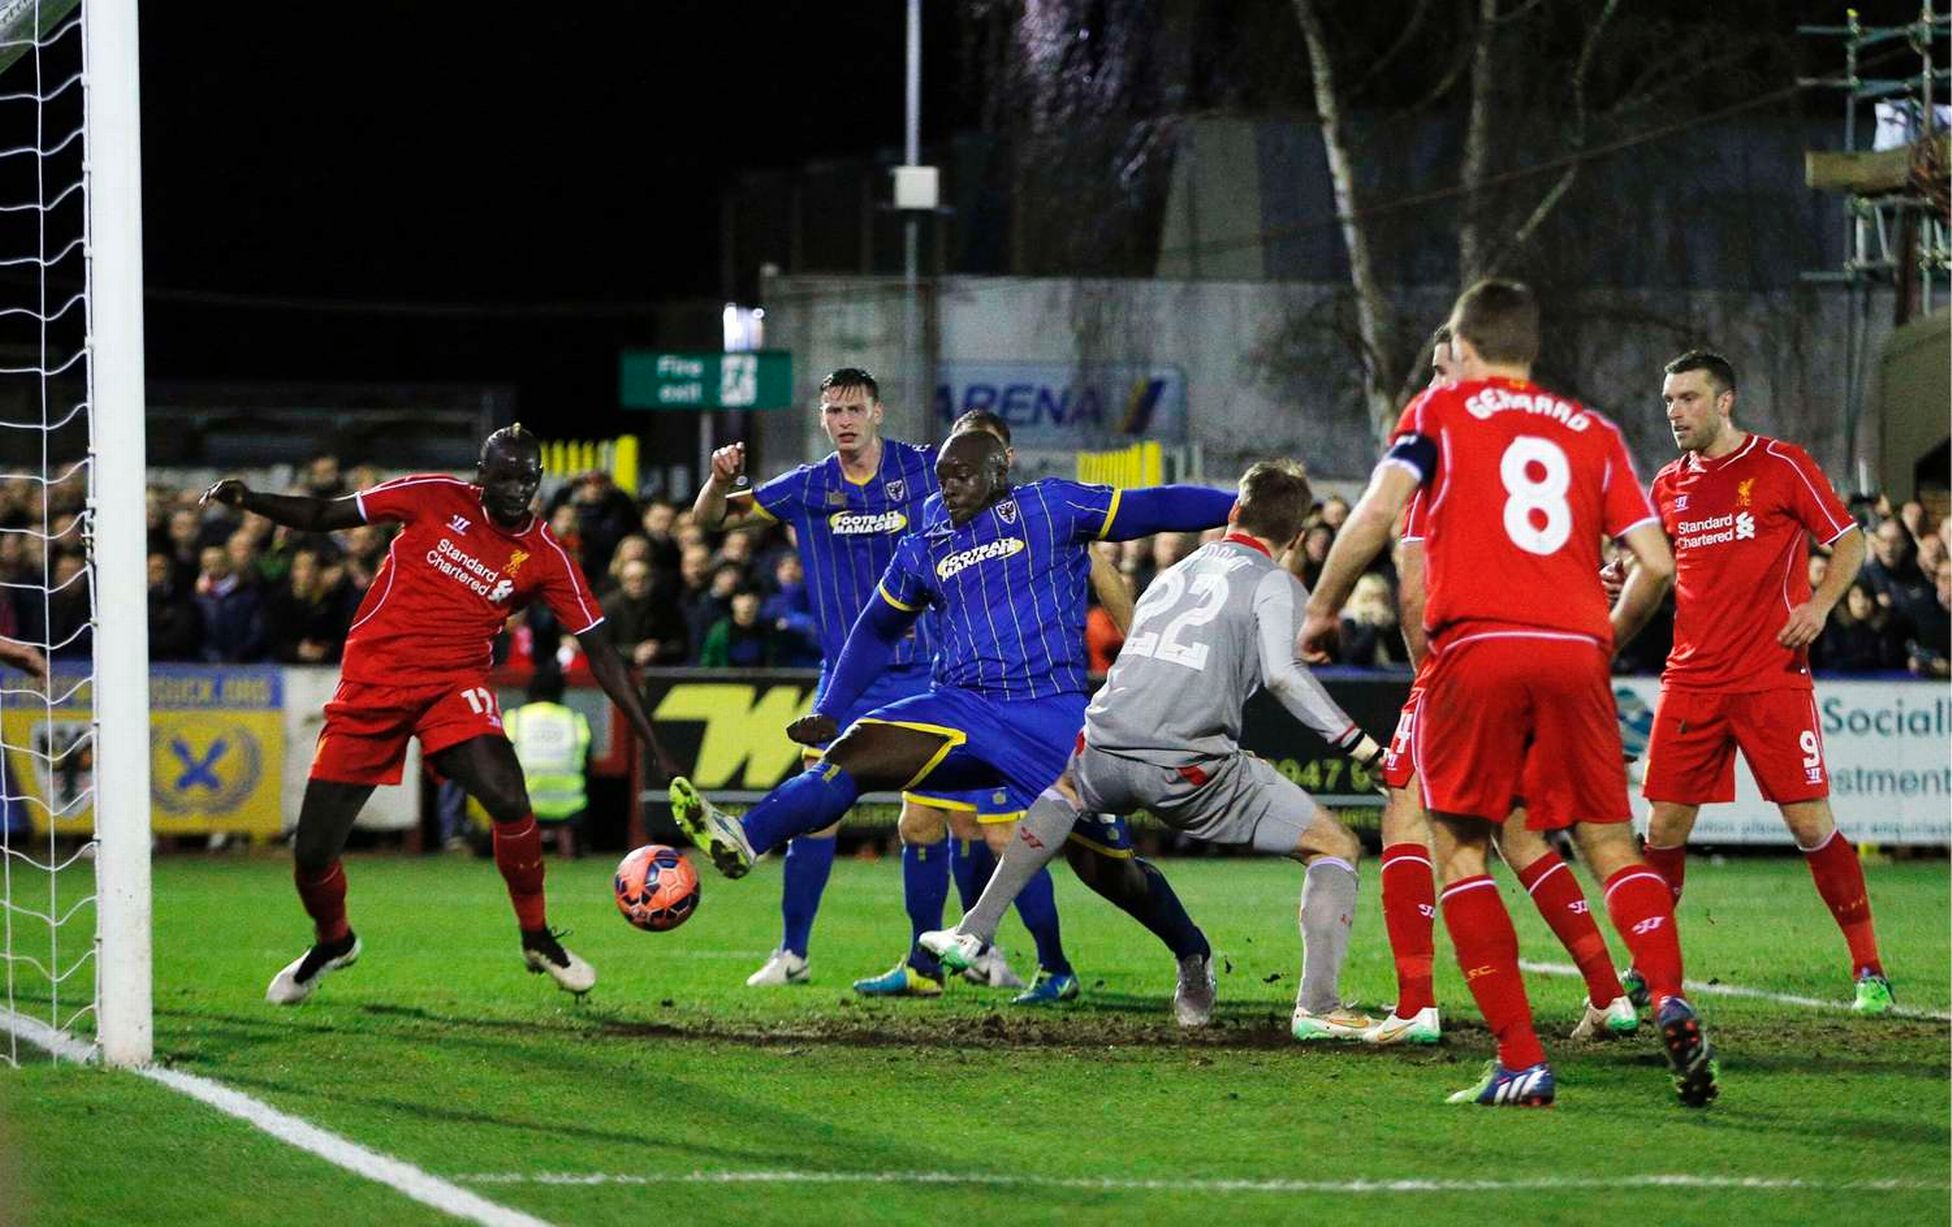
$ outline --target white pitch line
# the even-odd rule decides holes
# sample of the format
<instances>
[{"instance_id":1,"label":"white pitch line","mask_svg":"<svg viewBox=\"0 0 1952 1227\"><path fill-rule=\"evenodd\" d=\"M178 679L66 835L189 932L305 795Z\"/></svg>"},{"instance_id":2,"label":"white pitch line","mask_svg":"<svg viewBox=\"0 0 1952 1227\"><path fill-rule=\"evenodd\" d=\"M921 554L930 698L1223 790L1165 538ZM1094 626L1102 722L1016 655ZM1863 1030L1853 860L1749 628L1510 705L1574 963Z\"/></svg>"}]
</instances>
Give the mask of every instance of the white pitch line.
<instances>
[{"instance_id":1,"label":"white pitch line","mask_svg":"<svg viewBox=\"0 0 1952 1227\"><path fill-rule=\"evenodd\" d=\"M550 1227L545 1221L500 1205L394 1157L374 1151L210 1079L152 1065L129 1071L240 1119L286 1143L366 1179L376 1181L440 1212L488 1227ZM94 1058L95 1048L26 1017L0 1009L0 1028L63 1058L80 1062Z\"/></svg>"},{"instance_id":2,"label":"white pitch line","mask_svg":"<svg viewBox=\"0 0 1952 1227\"><path fill-rule=\"evenodd\" d=\"M1776 1003L1806 1008L1848 1012L1851 1008L1850 1003L1775 992L1737 985L1688 979L1684 981L1684 988L1694 994L1764 1000ZM1582 975L1578 968L1572 965L1521 960L1519 965L1523 971L1560 976L1577 977ZM1936 1021L1952 1021L1952 1013L1894 1006L1890 1012L1893 1016Z\"/></svg>"},{"instance_id":3,"label":"white pitch line","mask_svg":"<svg viewBox=\"0 0 1952 1227\"><path fill-rule=\"evenodd\" d=\"M480 1173L453 1177L459 1182L490 1185L603 1186L786 1184L825 1185L918 1185L1027 1187L1090 1191L1241 1193L1406 1194L1661 1189L1831 1191L1941 1191L1952 1187L1945 1181L1894 1179L1834 1181L1796 1177L1715 1177L1680 1173L1584 1177L1546 1177L1518 1180L1418 1178L1387 1178L1346 1180L1063 1177L1005 1173L901 1171L697 1171L644 1174L590 1173Z\"/></svg>"}]
</instances>

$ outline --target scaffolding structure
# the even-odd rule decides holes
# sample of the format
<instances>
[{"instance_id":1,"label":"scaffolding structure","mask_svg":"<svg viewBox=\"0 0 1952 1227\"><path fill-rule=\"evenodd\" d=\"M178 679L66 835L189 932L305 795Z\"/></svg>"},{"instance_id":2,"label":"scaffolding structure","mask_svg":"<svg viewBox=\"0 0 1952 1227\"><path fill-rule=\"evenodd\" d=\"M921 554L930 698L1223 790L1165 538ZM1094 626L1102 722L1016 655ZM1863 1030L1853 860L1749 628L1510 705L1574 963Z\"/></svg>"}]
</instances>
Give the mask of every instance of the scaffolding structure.
<instances>
[{"instance_id":1,"label":"scaffolding structure","mask_svg":"<svg viewBox=\"0 0 1952 1227\"><path fill-rule=\"evenodd\" d=\"M1798 26L1799 34L1843 41L1844 71L1840 76L1802 78L1800 86L1841 89L1844 97L1844 149L1806 153L1806 182L1813 188L1843 192L1845 199L1844 257L1841 269L1805 272L1805 280L1844 284L1848 293L1844 418L1847 468L1857 469L1856 437L1866 391L1873 290L1888 287L1893 293L1894 326L1952 301L1952 217L1948 217L1948 130L1939 115L1949 77L1943 54L1952 31L1952 13L1933 12L1932 0L1926 0L1916 20L1897 26L1864 26L1856 9L1849 9L1844 26ZM1881 149L1864 137L1863 108L1882 102L1895 104L1899 115L1915 124L1902 145ZM1893 75L1866 75L1894 61L1907 60L1905 44L1916 57L1917 72L1895 71Z\"/></svg>"}]
</instances>

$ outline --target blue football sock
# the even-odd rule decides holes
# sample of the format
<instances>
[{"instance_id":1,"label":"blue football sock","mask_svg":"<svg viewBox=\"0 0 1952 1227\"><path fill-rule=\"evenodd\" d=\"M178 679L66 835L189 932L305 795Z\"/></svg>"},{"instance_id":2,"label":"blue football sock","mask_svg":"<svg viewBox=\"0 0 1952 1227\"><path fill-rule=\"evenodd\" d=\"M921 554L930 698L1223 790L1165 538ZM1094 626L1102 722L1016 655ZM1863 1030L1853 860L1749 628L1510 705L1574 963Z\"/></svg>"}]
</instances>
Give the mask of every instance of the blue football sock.
<instances>
[{"instance_id":1,"label":"blue football sock","mask_svg":"<svg viewBox=\"0 0 1952 1227\"><path fill-rule=\"evenodd\" d=\"M911 924L911 948L908 958L909 966L932 976L941 974L938 957L919 946L919 937L924 932L941 928L950 879L949 845L947 839L933 843L903 843L901 856L905 905Z\"/></svg>"},{"instance_id":2,"label":"blue football sock","mask_svg":"<svg viewBox=\"0 0 1952 1227\"><path fill-rule=\"evenodd\" d=\"M1193 923L1180 900L1160 870L1144 858L1135 858L1135 863L1146 878L1147 893L1142 910L1127 910L1166 945L1178 959L1194 955L1210 956L1210 947L1202 931Z\"/></svg>"},{"instance_id":3,"label":"blue football sock","mask_svg":"<svg viewBox=\"0 0 1952 1227\"><path fill-rule=\"evenodd\" d=\"M859 795L859 785L847 771L822 761L773 790L739 819L754 851L763 854L792 837L824 829L838 821Z\"/></svg>"},{"instance_id":4,"label":"blue football sock","mask_svg":"<svg viewBox=\"0 0 1952 1227\"><path fill-rule=\"evenodd\" d=\"M781 904L783 926L781 947L802 957L807 957L811 929L834 862L837 839L830 837L801 836L791 840L785 857Z\"/></svg>"},{"instance_id":5,"label":"blue football sock","mask_svg":"<svg viewBox=\"0 0 1952 1227\"><path fill-rule=\"evenodd\" d=\"M1064 953L1052 879L1046 868L1031 877L1014 901L1019 915L1032 937L1036 947L1039 968L1054 974L1069 974L1073 970Z\"/></svg>"},{"instance_id":6,"label":"blue football sock","mask_svg":"<svg viewBox=\"0 0 1952 1227\"><path fill-rule=\"evenodd\" d=\"M958 895L965 913L975 907L996 868L996 856L984 840L954 840L951 864Z\"/></svg>"}]
</instances>

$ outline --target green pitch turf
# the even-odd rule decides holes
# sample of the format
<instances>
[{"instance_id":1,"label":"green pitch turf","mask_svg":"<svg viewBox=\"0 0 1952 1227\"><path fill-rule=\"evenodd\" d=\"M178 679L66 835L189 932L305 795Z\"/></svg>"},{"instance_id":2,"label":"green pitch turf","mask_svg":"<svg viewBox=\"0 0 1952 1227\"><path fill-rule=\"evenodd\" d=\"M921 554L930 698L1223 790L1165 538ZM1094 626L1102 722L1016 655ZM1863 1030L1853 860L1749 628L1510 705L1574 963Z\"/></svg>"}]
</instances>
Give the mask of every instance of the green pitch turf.
<instances>
[{"instance_id":1,"label":"green pitch turf","mask_svg":"<svg viewBox=\"0 0 1952 1227\"><path fill-rule=\"evenodd\" d=\"M1438 992L1447 1004L1447 1043L1431 1051L1300 1048L1285 1037L1299 954L1293 918L1300 871L1282 861L1168 861L1167 871L1224 958L1218 1026L1189 1036L1170 1024L1171 962L1151 938L1058 871L1066 938L1087 990L1081 1002L1049 1013L1013 1009L1006 994L957 985L939 1001L864 1002L848 992L851 979L889 967L906 940L894 863L841 862L815 933L813 985L760 992L742 986L777 937L778 865L736 884L708 875L700 913L682 930L652 936L624 926L609 901L608 858L550 865L552 914L603 979L580 1005L522 969L500 880L486 861L355 857L349 864L352 916L367 946L363 959L296 1010L263 1004L265 981L307 943L284 858L163 859L156 871L156 1048L160 1061L221 1082L515 1209L558 1223L890 1221L1295 1221L1309 1215L1414 1217L1417 1221L1686 1222L1943 1221L1948 1195L1947 1022L1877 1019L1753 998L1695 997L1723 1054L1724 1097L1705 1113L1676 1107L1652 1036L1606 1045L1567 1042L1582 992L1575 978L1528 978L1561 1089L1552 1112L1447 1108L1443 1093L1471 1083L1490 1046L1440 937ZM0 1221L38 1223L421 1223L438 1214L131 1074L48 1064L27 1048L21 1070L0 1069ZM1695 859L1681 918L1691 977L1773 993L1844 1000L1843 946L1800 861ZM1944 1013L1948 1004L1948 875L1943 861L1872 865L1870 884L1901 1006ZM1346 993L1369 1004L1387 999L1393 982L1369 864ZM1528 959L1567 962L1519 890L1505 882ZM1004 938L1020 968L1029 946L1013 919Z\"/></svg>"}]
</instances>

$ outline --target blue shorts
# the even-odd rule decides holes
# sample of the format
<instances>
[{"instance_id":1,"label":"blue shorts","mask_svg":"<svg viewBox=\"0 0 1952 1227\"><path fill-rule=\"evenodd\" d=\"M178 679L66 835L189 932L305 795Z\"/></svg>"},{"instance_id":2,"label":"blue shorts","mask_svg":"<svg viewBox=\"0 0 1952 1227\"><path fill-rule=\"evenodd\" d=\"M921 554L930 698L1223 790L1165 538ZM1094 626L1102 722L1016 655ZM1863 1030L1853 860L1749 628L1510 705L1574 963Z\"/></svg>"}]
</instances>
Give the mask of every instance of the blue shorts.
<instances>
[{"instance_id":1,"label":"blue shorts","mask_svg":"<svg viewBox=\"0 0 1952 1227\"><path fill-rule=\"evenodd\" d=\"M979 822L1009 822L1020 818L1042 788L1026 792L1006 786L965 790L919 788L903 791L903 800L935 808L977 813ZM926 665L893 666L877 676L860 698L846 712L837 714L835 719L843 730L860 718L880 708L908 698L926 695L931 687L931 668ZM817 708L831 681L831 672L824 664L814 692L813 705ZM823 748L806 747L803 755L808 761L815 760Z\"/></svg>"},{"instance_id":2,"label":"blue shorts","mask_svg":"<svg viewBox=\"0 0 1952 1227\"><path fill-rule=\"evenodd\" d=\"M895 701L859 718L868 721L893 724L949 737L948 749L907 784L905 794L920 798L975 798L980 821L997 822L1018 819L1038 794L1055 784L1064 771L1083 724L1086 695L1064 694L1039 699L996 700L965 690L945 687ZM1076 825L1073 838L1102 854L1131 857L1132 843L1124 818L1086 814ZM999 803L1013 808L997 814L992 808Z\"/></svg>"}]
</instances>

